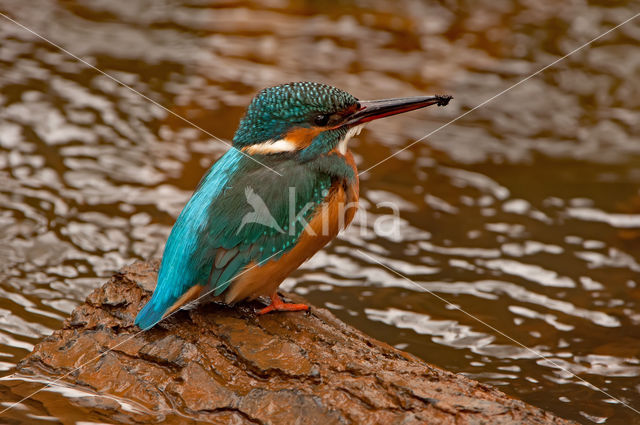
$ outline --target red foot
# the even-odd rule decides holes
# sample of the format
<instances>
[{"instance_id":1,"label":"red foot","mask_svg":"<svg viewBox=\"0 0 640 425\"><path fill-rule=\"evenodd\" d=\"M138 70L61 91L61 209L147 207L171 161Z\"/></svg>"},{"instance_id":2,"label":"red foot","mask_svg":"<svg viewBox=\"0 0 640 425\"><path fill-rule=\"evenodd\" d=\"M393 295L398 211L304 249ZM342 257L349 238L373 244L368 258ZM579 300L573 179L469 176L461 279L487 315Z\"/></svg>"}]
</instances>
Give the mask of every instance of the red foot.
<instances>
[{"instance_id":1,"label":"red foot","mask_svg":"<svg viewBox=\"0 0 640 425\"><path fill-rule=\"evenodd\" d=\"M285 312L300 311L304 311L309 310L309 306L304 304L284 303L277 293L270 296L271 300L271 304L264 308L258 311L257 315L263 315L275 311Z\"/></svg>"}]
</instances>

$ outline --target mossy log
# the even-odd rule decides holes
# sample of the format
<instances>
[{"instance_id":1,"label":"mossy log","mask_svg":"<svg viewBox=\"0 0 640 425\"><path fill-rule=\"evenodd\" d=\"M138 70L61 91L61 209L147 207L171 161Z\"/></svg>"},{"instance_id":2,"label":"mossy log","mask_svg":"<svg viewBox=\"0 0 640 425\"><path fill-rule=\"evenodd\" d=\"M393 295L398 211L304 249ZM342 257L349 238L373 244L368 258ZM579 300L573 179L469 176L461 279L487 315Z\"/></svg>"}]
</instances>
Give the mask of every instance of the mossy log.
<instances>
[{"instance_id":1,"label":"mossy log","mask_svg":"<svg viewBox=\"0 0 640 425\"><path fill-rule=\"evenodd\" d=\"M211 303L179 312L150 330L142 333L132 322L136 314L149 298L157 277L157 263L137 263L123 269L88 297L85 303L76 308L60 329L45 339L18 365L17 375L55 378L64 376L65 385L81 388L95 395L90 402L78 402L77 409L85 409L87 417L117 423L320 424L565 424L572 423L506 395L492 387L435 367L413 356L374 339L340 321L325 309L312 307L309 313L280 313L257 316L255 312L260 303L247 303L232 307ZM298 296L284 293L285 298L303 302Z\"/></svg>"}]
</instances>

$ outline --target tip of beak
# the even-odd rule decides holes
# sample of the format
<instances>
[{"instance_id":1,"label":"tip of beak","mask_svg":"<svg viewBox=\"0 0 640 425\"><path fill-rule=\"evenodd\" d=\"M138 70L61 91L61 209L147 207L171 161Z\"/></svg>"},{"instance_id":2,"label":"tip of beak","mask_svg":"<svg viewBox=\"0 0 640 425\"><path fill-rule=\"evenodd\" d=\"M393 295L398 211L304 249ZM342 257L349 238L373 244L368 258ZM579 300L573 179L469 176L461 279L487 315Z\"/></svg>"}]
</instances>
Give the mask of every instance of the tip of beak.
<instances>
[{"instance_id":1,"label":"tip of beak","mask_svg":"<svg viewBox=\"0 0 640 425\"><path fill-rule=\"evenodd\" d=\"M439 106L446 106L453 98L453 96L447 95L435 95L436 101L436 105Z\"/></svg>"}]
</instances>

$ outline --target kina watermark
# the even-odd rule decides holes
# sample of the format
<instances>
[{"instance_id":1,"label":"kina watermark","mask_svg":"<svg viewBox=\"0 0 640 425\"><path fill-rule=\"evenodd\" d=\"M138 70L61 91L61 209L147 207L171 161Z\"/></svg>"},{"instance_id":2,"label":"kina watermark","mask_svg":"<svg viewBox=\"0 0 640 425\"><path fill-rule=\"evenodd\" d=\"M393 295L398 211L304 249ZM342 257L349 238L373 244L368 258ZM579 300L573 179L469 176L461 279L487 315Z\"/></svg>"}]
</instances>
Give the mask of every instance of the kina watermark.
<instances>
[{"instance_id":1,"label":"kina watermark","mask_svg":"<svg viewBox=\"0 0 640 425\"><path fill-rule=\"evenodd\" d=\"M368 209L359 207L359 200L345 200L345 196L332 194L331 189L326 189L321 192L321 201L309 201L302 203L298 201L297 187L288 187L288 191L282 193L282 196L275 199L264 199L252 186L246 186L244 193L246 202L249 210L244 214L236 233L241 233L246 226L251 226L255 230L262 230L274 234L287 235L293 237L305 231L309 236L335 236L336 232L345 229L356 213L360 231L363 235L371 228L377 235L392 239L399 238L403 221L400 217L400 209L396 203L389 201L382 201L375 204L375 209L385 209L385 214L371 214ZM282 214L282 204L286 205L286 214Z\"/></svg>"}]
</instances>

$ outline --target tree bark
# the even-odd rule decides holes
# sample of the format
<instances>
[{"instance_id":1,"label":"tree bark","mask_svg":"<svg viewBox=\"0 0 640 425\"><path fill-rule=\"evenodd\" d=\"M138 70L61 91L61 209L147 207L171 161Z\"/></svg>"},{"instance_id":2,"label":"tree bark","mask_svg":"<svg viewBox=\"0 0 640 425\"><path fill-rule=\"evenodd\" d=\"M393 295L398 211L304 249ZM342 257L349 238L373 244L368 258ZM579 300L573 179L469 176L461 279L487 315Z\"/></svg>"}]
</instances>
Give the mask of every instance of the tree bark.
<instances>
[{"instance_id":1,"label":"tree bark","mask_svg":"<svg viewBox=\"0 0 640 425\"><path fill-rule=\"evenodd\" d=\"M415 357L376 340L343 323L325 309L312 307L310 313L277 313L257 317L255 310L260 303L246 303L232 307L211 303L177 313L150 330L142 333L133 323L134 316L148 299L156 281L157 263L137 263L125 268L89 296L84 304L76 308L60 330L43 340L17 367L21 376L44 375L50 379L65 375L64 382L99 395L80 407L110 422L123 423L136 422L250 424L476 424L567 424L571 422L508 396L492 387L430 365ZM296 302L304 302L296 295L282 294Z\"/></svg>"}]
</instances>

